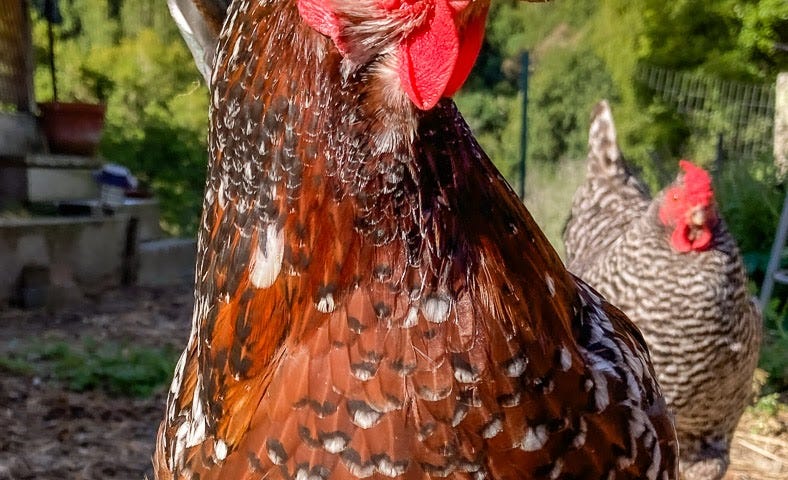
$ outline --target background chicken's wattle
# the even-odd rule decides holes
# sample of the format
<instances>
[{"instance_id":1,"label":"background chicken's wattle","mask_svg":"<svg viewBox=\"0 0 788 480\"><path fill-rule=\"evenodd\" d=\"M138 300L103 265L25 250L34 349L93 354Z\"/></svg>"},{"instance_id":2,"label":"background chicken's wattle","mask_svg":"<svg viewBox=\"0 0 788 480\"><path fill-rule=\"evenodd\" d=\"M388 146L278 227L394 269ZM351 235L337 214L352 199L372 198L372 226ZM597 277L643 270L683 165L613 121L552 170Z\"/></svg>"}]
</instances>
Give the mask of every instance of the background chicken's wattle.
<instances>
[{"instance_id":1,"label":"background chicken's wattle","mask_svg":"<svg viewBox=\"0 0 788 480\"><path fill-rule=\"evenodd\" d=\"M443 97L430 109L401 82L401 42L409 42L408 29L394 23L373 30L376 2L326 2L348 33L325 36L305 23L294 0L232 3L212 66L211 156L198 249L196 296L192 335L175 372L155 457L156 478L484 478L675 478L676 440L640 334L622 314L567 271L526 210L479 147L452 101ZM457 20L473 22L488 4L477 0Z\"/></svg>"}]
</instances>

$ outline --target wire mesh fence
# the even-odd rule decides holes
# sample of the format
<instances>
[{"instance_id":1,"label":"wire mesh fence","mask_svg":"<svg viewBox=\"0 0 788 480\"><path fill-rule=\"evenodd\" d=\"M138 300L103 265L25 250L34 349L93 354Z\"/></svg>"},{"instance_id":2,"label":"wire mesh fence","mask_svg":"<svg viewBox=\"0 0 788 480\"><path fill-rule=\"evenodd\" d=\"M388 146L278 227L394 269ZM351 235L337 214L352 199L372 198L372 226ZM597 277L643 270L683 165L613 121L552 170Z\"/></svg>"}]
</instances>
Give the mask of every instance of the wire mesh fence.
<instances>
[{"instance_id":1,"label":"wire mesh fence","mask_svg":"<svg viewBox=\"0 0 788 480\"><path fill-rule=\"evenodd\" d=\"M775 105L775 84L753 84L722 80L717 78L641 64L637 72L637 79L665 102L686 116L692 136L705 137L706 142L717 142L720 138L725 156L730 158L745 159L771 153L773 145L773 136Z\"/></svg>"}]
</instances>

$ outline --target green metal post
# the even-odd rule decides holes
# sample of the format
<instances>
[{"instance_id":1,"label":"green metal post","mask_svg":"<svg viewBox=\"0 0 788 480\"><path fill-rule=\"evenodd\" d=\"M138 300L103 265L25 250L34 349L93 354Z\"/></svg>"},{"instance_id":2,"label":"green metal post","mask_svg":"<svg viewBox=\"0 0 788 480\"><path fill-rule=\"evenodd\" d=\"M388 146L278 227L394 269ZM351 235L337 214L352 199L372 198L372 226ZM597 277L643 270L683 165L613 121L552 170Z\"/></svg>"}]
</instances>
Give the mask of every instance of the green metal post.
<instances>
[{"instance_id":1,"label":"green metal post","mask_svg":"<svg viewBox=\"0 0 788 480\"><path fill-rule=\"evenodd\" d=\"M526 167L527 145L527 118L528 96L529 58L529 52L525 51L522 55L521 60L521 70L520 87L522 94L522 108L520 158L520 176L520 197L524 201L526 190Z\"/></svg>"}]
</instances>

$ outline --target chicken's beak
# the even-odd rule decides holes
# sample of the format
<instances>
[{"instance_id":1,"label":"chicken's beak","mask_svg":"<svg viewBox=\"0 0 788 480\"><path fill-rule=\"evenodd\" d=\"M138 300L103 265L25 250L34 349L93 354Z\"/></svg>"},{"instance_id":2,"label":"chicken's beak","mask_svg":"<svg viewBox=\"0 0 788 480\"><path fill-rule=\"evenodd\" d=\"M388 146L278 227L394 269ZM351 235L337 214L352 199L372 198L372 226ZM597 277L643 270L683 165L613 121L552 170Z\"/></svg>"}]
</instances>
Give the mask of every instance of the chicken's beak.
<instances>
[{"instance_id":1,"label":"chicken's beak","mask_svg":"<svg viewBox=\"0 0 788 480\"><path fill-rule=\"evenodd\" d=\"M691 211L689 220L690 225L698 227L704 226L706 219L706 214L704 206L697 206Z\"/></svg>"}]
</instances>

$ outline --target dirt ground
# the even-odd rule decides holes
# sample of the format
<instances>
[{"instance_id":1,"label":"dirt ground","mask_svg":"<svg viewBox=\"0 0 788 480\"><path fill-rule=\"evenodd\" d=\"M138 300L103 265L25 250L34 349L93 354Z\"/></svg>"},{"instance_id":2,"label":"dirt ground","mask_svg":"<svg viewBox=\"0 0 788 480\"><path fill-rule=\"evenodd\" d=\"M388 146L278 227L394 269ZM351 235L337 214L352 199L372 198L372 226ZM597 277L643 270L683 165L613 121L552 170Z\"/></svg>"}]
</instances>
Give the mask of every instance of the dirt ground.
<instances>
[{"instance_id":1,"label":"dirt ground","mask_svg":"<svg viewBox=\"0 0 788 480\"><path fill-rule=\"evenodd\" d=\"M150 463L156 429L163 414L164 391L146 399L114 397L98 391L80 393L69 391L50 379L10 373L0 368L0 480L99 479L130 479L152 478ZM109 292L54 314L43 311L26 311L11 309L0 311L0 355L33 338L59 340L80 345L85 337L100 341L130 342L151 347L175 346L180 350L188 335L192 303L190 287L185 286L163 290L133 288ZM732 463L727 479L744 480L788 479L788 412L784 408L778 415L748 412L742 421L732 449Z\"/></svg>"},{"instance_id":2,"label":"dirt ground","mask_svg":"<svg viewBox=\"0 0 788 480\"><path fill-rule=\"evenodd\" d=\"M74 392L67 390L56 382L36 377L13 375L0 369L0 480L99 479L133 479L152 478L151 458L156 430L163 415L165 396L164 390L150 398L138 399L110 396L100 391ZM134 288L109 292L54 314L43 311L26 311L10 309L0 312L0 355L35 336L39 339L56 340L81 345L84 338L153 347L173 346L180 350L185 344L189 331L192 303L190 286L162 290Z\"/></svg>"}]
</instances>

